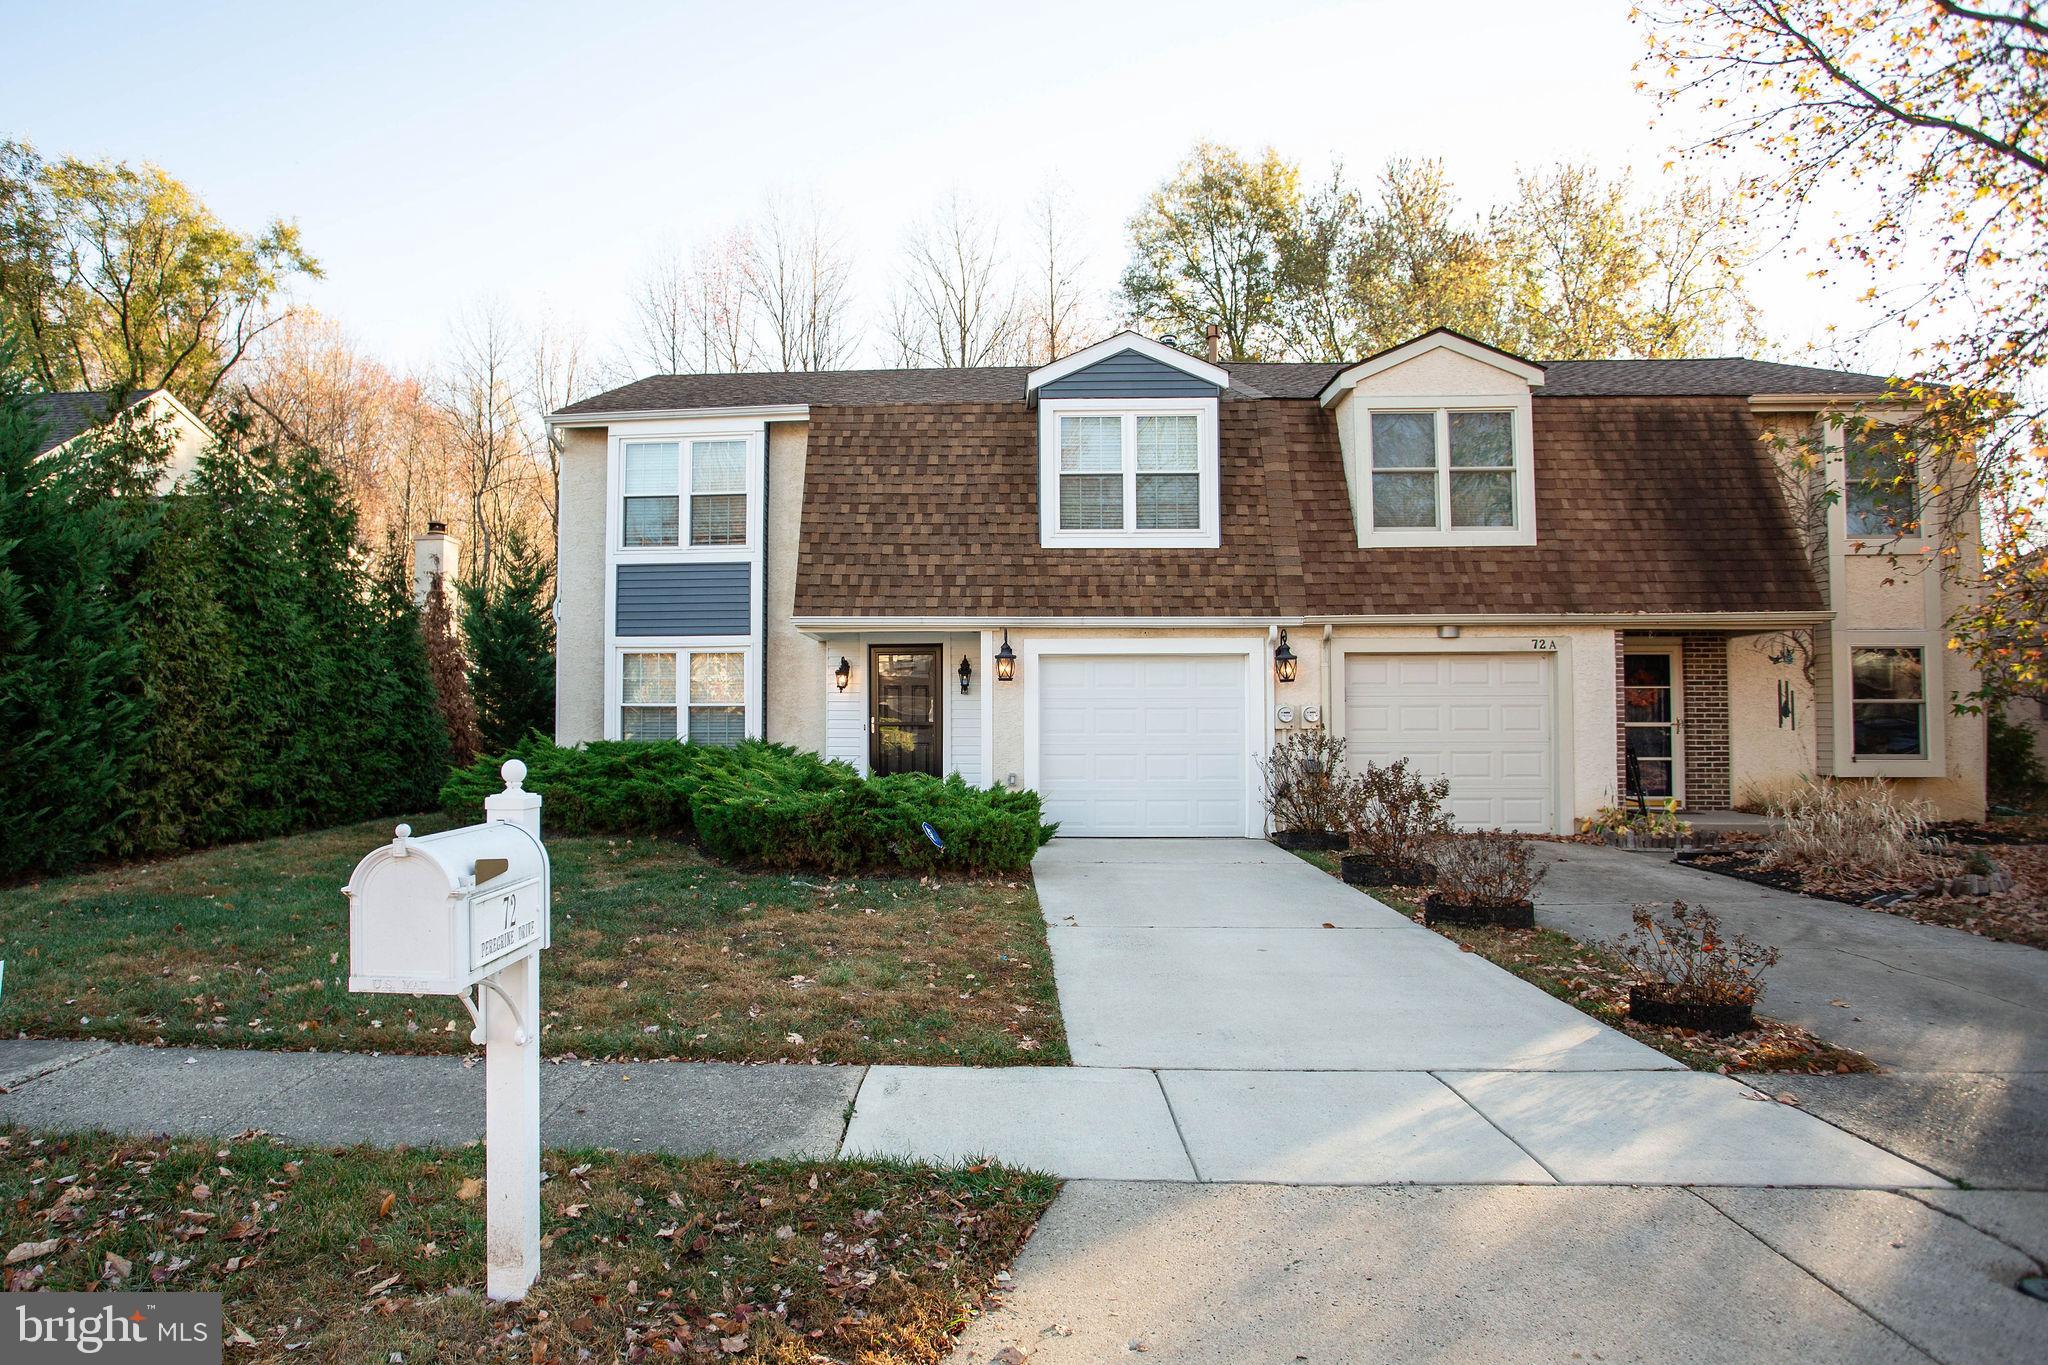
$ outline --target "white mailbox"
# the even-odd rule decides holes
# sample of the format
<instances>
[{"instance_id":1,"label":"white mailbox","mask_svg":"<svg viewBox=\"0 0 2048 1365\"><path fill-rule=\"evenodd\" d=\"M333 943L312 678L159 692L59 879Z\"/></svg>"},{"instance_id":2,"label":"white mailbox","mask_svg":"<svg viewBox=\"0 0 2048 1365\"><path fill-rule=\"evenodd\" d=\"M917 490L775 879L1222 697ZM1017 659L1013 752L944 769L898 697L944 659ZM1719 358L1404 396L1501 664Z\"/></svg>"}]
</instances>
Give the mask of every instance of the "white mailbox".
<instances>
[{"instance_id":1,"label":"white mailbox","mask_svg":"<svg viewBox=\"0 0 2048 1365\"><path fill-rule=\"evenodd\" d=\"M361 859L346 888L350 923L350 991L458 995L513 962L549 947L551 886L549 857L540 840L515 822L495 821L416 838L401 824L391 842Z\"/></svg>"}]
</instances>

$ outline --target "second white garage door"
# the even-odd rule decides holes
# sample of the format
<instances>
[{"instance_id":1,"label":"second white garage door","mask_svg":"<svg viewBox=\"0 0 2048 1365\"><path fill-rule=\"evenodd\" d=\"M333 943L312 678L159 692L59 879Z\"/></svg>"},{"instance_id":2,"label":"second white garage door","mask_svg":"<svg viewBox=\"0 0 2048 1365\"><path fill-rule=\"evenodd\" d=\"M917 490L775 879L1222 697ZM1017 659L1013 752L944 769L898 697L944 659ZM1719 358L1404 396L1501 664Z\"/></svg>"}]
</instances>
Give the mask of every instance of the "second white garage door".
<instances>
[{"instance_id":1,"label":"second white garage door","mask_svg":"<svg viewBox=\"0 0 2048 1365\"><path fill-rule=\"evenodd\" d=\"M1500 655L1457 654L1405 655L1348 655L1344 678L1347 757L1354 766L1406 757L1426 777L1450 777L1449 810L1461 828L1541 833L1554 831L1554 726L1550 654Z\"/></svg>"},{"instance_id":2,"label":"second white garage door","mask_svg":"<svg viewBox=\"0 0 2048 1365\"><path fill-rule=\"evenodd\" d=\"M1048 820L1058 821L1065 836L1157 836L1242 837L1247 823L1246 661L1242 655L1182 655L1040 656L1038 782Z\"/></svg>"}]
</instances>

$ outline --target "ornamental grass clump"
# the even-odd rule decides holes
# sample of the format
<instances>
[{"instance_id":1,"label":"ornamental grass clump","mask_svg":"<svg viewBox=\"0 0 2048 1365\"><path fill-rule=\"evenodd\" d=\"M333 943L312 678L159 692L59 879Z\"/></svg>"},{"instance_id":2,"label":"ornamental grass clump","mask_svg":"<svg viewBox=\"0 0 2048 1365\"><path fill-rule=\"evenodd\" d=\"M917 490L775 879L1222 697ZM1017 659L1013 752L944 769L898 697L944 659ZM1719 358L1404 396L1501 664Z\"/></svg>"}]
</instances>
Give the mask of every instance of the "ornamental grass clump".
<instances>
[{"instance_id":1,"label":"ornamental grass clump","mask_svg":"<svg viewBox=\"0 0 2048 1365\"><path fill-rule=\"evenodd\" d=\"M1615 941L1614 949L1635 974L1637 988L1663 1002L1750 1009L1763 994L1762 972L1778 962L1780 951L1740 934L1726 935L1717 917L1706 908L1675 900L1667 910L1656 904L1637 904L1632 913L1633 930Z\"/></svg>"},{"instance_id":2,"label":"ornamental grass clump","mask_svg":"<svg viewBox=\"0 0 2048 1365\"><path fill-rule=\"evenodd\" d=\"M1897 800L1889 784L1882 778L1847 781L1806 781L1771 803L1770 812L1778 824L1766 837L1762 866L1851 881L1918 884L1935 876L1935 865L1921 844L1928 824L1925 803Z\"/></svg>"}]
</instances>

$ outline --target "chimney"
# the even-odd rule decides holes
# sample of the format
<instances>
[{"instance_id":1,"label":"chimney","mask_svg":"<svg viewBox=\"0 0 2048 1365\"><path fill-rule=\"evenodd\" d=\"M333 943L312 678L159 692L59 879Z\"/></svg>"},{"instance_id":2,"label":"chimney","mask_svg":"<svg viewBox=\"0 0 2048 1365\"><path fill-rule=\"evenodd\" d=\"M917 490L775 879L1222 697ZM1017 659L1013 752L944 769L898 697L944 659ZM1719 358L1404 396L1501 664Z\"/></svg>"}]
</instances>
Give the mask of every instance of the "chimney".
<instances>
[{"instance_id":1,"label":"chimney","mask_svg":"<svg viewBox=\"0 0 2048 1365\"><path fill-rule=\"evenodd\" d=\"M1213 322L1207 325L1205 337L1205 357L1207 361L1213 364L1218 362L1220 357L1220 326Z\"/></svg>"},{"instance_id":2,"label":"chimney","mask_svg":"<svg viewBox=\"0 0 2048 1365\"><path fill-rule=\"evenodd\" d=\"M429 520L425 534L416 537L414 541L414 595L416 604L423 606L437 577L452 581L459 571L459 543L448 531L445 522ZM444 592L452 590L444 586Z\"/></svg>"}]
</instances>

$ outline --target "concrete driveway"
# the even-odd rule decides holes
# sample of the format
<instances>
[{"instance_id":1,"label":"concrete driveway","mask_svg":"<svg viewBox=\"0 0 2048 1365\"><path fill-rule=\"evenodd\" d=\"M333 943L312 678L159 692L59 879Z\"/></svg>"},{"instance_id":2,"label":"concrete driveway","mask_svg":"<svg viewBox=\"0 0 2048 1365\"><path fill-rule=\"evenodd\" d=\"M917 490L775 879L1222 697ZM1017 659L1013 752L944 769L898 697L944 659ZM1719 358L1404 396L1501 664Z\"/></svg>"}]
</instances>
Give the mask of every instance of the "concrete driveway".
<instances>
[{"instance_id":1,"label":"concrete driveway","mask_svg":"<svg viewBox=\"0 0 2048 1365\"><path fill-rule=\"evenodd\" d=\"M1061 1008L1077 1066L1290 1071L1365 1070L1653 1070L1678 1064L1493 966L1266 842L1245 840L1057 840L1040 854L1033 868L1055 962Z\"/></svg>"},{"instance_id":2,"label":"concrete driveway","mask_svg":"<svg viewBox=\"0 0 2048 1365\"><path fill-rule=\"evenodd\" d=\"M1769 1015L1801 1024L1828 1040L1863 1051L1884 1069L1881 1075L1772 1077L1771 1089L1795 1093L1810 1112L1931 1169L1981 1188L2048 1189L2048 996L2048 952L1750 884L1673 864L1666 855L1573 845L1538 845L1550 872L1537 894L1539 920L1583 939L1611 939L1626 930L1634 903L1681 899L1711 907L1727 927L1778 947L1784 956L1768 975L1762 1008Z\"/></svg>"}]
</instances>

